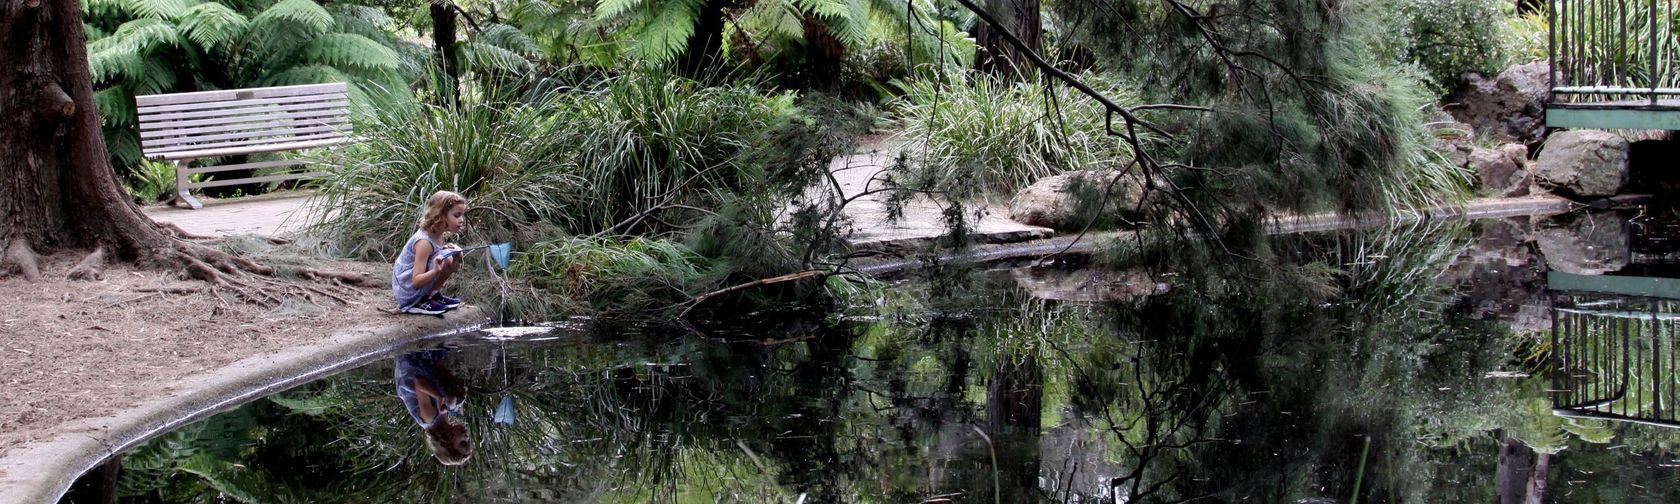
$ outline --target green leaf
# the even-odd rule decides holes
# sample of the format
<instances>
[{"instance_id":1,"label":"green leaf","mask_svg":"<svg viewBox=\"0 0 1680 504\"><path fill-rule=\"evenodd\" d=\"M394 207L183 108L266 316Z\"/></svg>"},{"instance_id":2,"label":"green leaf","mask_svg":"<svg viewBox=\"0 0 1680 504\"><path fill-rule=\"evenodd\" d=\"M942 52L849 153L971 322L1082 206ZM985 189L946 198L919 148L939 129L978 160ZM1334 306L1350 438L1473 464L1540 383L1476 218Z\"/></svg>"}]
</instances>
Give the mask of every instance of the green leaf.
<instances>
[{"instance_id":1,"label":"green leaf","mask_svg":"<svg viewBox=\"0 0 1680 504\"><path fill-rule=\"evenodd\" d=\"M264 30L265 26L272 23L285 22L295 23L313 33L324 33L330 30L334 25L335 21L332 15L319 5L310 0L283 0L260 13L253 21L253 30Z\"/></svg>"},{"instance_id":2,"label":"green leaf","mask_svg":"<svg viewBox=\"0 0 1680 504\"><path fill-rule=\"evenodd\" d=\"M360 35L345 33L333 33L316 38L303 49L307 63L328 65L342 69L356 69L366 71L396 70L400 64L400 59L397 53L392 49Z\"/></svg>"},{"instance_id":3,"label":"green leaf","mask_svg":"<svg viewBox=\"0 0 1680 504\"><path fill-rule=\"evenodd\" d=\"M99 90L94 93L94 100L104 125L116 127L125 127L135 124L136 112L133 93L125 86L114 86L106 89Z\"/></svg>"},{"instance_id":4,"label":"green leaf","mask_svg":"<svg viewBox=\"0 0 1680 504\"><path fill-rule=\"evenodd\" d=\"M698 5L693 2L682 0L661 2L659 10L646 26L642 28L638 42L638 51L643 58L658 64L670 63L685 51L688 38L694 33Z\"/></svg>"},{"instance_id":5,"label":"green leaf","mask_svg":"<svg viewBox=\"0 0 1680 504\"><path fill-rule=\"evenodd\" d=\"M191 7L186 13L180 26L187 36L202 47L209 48L221 46L243 36L251 21L247 17L220 3L207 2Z\"/></svg>"},{"instance_id":6,"label":"green leaf","mask_svg":"<svg viewBox=\"0 0 1680 504\"><path fill-rule=\"evenodd\" d=\"M124 0L120 3L125 7L126 11L132 13L135 17L168 20L178 19L187 9L186 3L182 0Z\"/></svg>"},{"instance_id":7,"label":"green leaf","mask_svg":"<svg viewBox=\"0 0 1680 504\"><path fill-rule=\"evenodd\" d=\"M538 53L538 47L524 32L515 27L503 24L490 24L473 39L476 41L491 45L524 56L531 56Z\"/></svg>"},{"instance_id":8,"label":"green leaf","mask_svg":"<svg viewBox=\"0 0 1680 504\"><path fill-rule=\"evenodd\" d=\"M596 21L606 21L614 19L643 5L643 0L600 0L596 5L594 17ZM662 3L677 3L667 1Z\"/></svg>"},{"instance_id":9,"label":"green leaf","mask_svg":"<svg viewBox=\"0 0 1680 504\"><path fill-rule=\"evenodd\" d=\"M491 69L517 73L530 68L530 62L522 55L501 47L480 42L467 42L460 46L469 68Z\"/></svg>"},{"instance_id":10,"label":"green leaf","mask_svg":"<svg viewBox=\"0 0 1680 504\"><path fill-rule=\"evenodd\" d=\"M274 86L312 84L335 82L352 82L353 78L339 69L325 65L316 64L295 67L267 76L259 80L259 86Z\"/></svg>"}]
</instances>

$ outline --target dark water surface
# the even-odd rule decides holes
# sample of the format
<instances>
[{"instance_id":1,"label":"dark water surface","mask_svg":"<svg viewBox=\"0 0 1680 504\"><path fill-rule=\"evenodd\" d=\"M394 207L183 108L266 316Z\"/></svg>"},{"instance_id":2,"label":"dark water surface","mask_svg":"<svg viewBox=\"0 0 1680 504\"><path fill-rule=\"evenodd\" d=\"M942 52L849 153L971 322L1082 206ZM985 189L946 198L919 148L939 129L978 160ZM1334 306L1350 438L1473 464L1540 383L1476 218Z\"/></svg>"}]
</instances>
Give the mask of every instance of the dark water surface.
<instances>
[{"instance_id":1,"label":"dark water surface","mask_svg":"<svg viewBox=\"0 0 1680 504\"><path fill-rule=\"evenodd\" d=\"M1680 361L1672 341L1680 306L1653 296L1548 289L1548 274L1675 276L1674 223L1650 212L1572 216L1533 224L1526 218L1282 238L1260 257L1176 268L1096 268L1079 259L1048 268L941 274L854 296L843 314L752 313L701 328L562 322L534 335L499 330L427 345L465 389L461 412L473 452L461 466L442 466L396 393L395 358L266 398L158 438L125 455L119 489L123 502L1175 502L1520 502L1680 502L1680 431L1670 427L1680 396ZM501 404L512 403L511 423L496 421Z\"/></svg>"}]
</instances>

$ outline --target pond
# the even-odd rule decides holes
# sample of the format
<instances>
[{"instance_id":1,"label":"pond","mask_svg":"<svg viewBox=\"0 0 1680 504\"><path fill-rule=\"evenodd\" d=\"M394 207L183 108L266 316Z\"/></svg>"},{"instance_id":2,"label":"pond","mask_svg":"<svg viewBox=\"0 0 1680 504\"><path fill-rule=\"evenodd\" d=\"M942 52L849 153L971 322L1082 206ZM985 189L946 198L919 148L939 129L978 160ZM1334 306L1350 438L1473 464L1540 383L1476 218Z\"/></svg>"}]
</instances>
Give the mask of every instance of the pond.
<instances>
[{"instance_id":1,"label":"pond","mask_svg":"<svg viewBox=\"0 0 1680 504\"><path fill-rule=\"evenodd\" d=\"M534 330L497 329L424 345L390 359L256 401L152 440L124 455L118 491L124 501L373 502L1180 502L1489 502L1533 496L1549 502L1680 502L1680 431L1671 428L1680 368L1673 341L1680 305L1661 299L1664 278L1605 288L1602 276L1672 277L1680 258L1673 219L1651 214L1603 213L1532 222L1528 218L1442 223L1359 232L1278 237L1264 256L1160 268L1093 267L1104 258L1066 258L1050 266L955 272L935 269L865 296L840 312L763 311L698 326L559 321ZM408 376L437 382L440 395L459 396L460 436L440 422L437 450L397 392Z\"/></svg>"}]
</instances>

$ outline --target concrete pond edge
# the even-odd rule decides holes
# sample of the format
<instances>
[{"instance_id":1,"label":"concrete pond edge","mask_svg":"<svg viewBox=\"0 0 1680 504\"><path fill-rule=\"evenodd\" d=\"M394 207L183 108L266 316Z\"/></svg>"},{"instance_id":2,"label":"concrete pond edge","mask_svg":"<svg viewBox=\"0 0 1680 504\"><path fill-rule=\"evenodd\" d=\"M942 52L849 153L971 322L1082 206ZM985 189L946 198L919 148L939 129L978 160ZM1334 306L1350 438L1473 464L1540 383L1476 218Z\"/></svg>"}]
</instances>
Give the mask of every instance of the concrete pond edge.
<instances>
[{"instance_id":1,"label":"concrete pond edge","mask_svg":"<svg viewBox=\"0 0 1680 504\"><path fill-rule=\"evenodd\" d=\"M468 305L443 317L406 317L396 322L339 330L323 341L278 352L248 357L205 373L192 374L175 383L177 392L107 416L73 421L59 426L52 438L28 442L0 457L0 503L58 502L76 479L114 455L152 438L248 402L281 391L364 364L410 346L484 328L495 321L491 309Z\"/></svg>"}]
</instances>

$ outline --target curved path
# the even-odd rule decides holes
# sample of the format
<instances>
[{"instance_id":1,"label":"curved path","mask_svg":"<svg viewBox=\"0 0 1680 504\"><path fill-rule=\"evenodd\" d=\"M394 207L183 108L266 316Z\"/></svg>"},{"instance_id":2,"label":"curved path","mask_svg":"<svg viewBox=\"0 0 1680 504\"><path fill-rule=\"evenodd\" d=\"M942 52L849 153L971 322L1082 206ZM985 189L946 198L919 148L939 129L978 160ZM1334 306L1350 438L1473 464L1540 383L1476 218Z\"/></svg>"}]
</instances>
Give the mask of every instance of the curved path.
<instances>
[{"instance_id":1,"label":"curved path","mask_svg":"<svg viewBox=\"0 0 1680 504\"><path fill-rule=\"evenodd\" d=\"M179 386L184 392L150 401L112 416L80 420L61 426L62 430L56 437L7 451L0 461L0 503L55 503L77 477L112 456L150 438L249 401L382 358L415 345L454 334L475 330L493 321L489 310L468 305L442 318L406 317L400 323L341 331L316 342L278 353L248 357L216 370L183 379Z\"/></svg>"}]
</instances>

